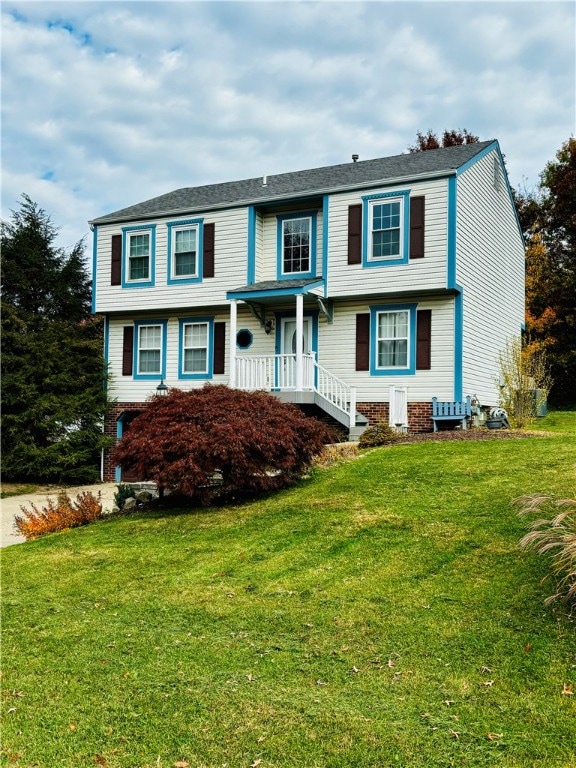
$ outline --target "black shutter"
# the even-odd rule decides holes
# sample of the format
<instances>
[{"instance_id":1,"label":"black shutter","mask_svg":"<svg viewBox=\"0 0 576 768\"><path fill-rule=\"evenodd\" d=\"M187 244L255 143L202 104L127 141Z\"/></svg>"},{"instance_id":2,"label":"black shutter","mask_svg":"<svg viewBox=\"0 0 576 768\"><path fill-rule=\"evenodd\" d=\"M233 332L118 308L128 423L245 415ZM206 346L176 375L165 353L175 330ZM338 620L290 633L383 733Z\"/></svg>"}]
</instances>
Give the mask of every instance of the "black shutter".
<instances>
[{"instance_id":1,"label":"black shutter","mask_svg":"<svg viewBox=\"0 0 576 768\"><path fill-rule=\"evenodd\" d=\"M356 371L365 371L369 370L370 350L369 351L370 321L370 314L356 314Z\"/></svg>"},{"instance_id":2,"label":"black shutter","mask_svg":"<svg viewBox=\"0 0 576 768\"><path fill-rule=\"evenodd\" d=\"M362 237L361 233L362 225L362 205L358 204L349 206L348 213L348 264L361 264L361 247Z\"/></svg>"},{"instance_id":3,"label":"black shutter","mask_svg":"<svg viewBox=\"0 0 576 768\"><path fill-rule=\"evenodd\" d=\"M225 332L226 324L223 322L216 322L214 325L214 351L213 374L223 374L225 371Z\"/></svg>"},{"instance_id":4,"label":"black shutter","mask_svg":"<svg viewBox=\"0 0 576 768\"><path fill-rule=\"evenodd\" d=\"M416 368L419 370L431 370L431 310L418 310L416 323L417 327L416 334Z\"/></svg>"},{"instance_id":5,"label":"black shutter","mask_svg":"<svg viewBox=\"0 0 576 768\"><path fill-rule=\"evenodd\" d=\"M131 376L133 372L133 357L134 335L134 326L124 326L123 331L123 343L122 366L122 376Z\"/></svg>"},{"instance_id":6,"label":"black shutter","mask_svg":"<svg viewBox=\"0 0 576 768\"><path fill-rule=\"evenodd\" d=\"M203 278L213 278L215 273L214 255L215 233L215 225L212 223L208 224L205 224L203 230Z\"/></svg>"},{"instance_id":7,"label":"black shutter","mask_svg":"<svg viewBox=\"0 0 576 768\"><path fill-rule=\"evenodd\" d=\"M424 257L424 225L425 203L425 196L410 197L410 251L409 255L411 259Z\"/></svg>"},{"instance_id":8,"label":"black shutter","mask_svg":"<svg viewBox=\"0 0 576 768\"><path fill-rule=\"evenodd\" d=\"M121 272L122 250L122 235L113 235L111 239L111 285L121 285Z\"/></svg>"}]
</instances>

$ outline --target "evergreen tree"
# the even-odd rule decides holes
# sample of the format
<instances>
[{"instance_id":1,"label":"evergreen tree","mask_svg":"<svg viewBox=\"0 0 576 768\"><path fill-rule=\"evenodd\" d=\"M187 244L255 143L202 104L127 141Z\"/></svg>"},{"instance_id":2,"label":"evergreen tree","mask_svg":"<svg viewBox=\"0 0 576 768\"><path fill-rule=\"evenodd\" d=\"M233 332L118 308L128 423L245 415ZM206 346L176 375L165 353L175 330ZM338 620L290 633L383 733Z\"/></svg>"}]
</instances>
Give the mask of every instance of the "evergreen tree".
<instances>
[{"instance_id":1,"label":"evergreen tree","mask_svg":"<svg viewBox=\"0 0 576 768\"><path fill-rule=\"evenodd\" d=\"M106 407L105 372L102 356L102 320L90 315L90 283L83 261L84 245L82 240L67 254L55 246L57 231L47 214L27 196L23 194L20 210L13 212L11 221L1 223L2 269L2 431L1 438L3 479L8 480L27 480L64 483L88 482L98 479L100 450L103 444L102 422Z\"/></svg>"}]
</instances>

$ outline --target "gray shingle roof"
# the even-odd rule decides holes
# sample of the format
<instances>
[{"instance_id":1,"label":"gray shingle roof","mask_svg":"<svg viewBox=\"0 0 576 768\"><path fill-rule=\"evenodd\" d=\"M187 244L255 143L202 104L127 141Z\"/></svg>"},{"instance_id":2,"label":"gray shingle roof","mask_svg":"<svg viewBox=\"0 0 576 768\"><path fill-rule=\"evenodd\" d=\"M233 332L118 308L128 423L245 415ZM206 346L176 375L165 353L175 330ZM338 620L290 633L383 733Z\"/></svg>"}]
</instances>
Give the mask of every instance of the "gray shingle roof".
<instances>
[{"instance_id":1,"label":"gray shingle roof","mask_svg":"<svg viewBox=\"0 0 576 768\"><path fill-rule=\"evenodd\" d=\"M91 225L177 214L210 209L262 203L270 201L323 194L331 191L378 183L394 179L405 179L414 177L453 172L487 147L492 141L471 144L363 161L359 161L307 170L267 176L264 187L262 177L203 186L182 188L92 220Z\"/></svg>"}]
</instances>

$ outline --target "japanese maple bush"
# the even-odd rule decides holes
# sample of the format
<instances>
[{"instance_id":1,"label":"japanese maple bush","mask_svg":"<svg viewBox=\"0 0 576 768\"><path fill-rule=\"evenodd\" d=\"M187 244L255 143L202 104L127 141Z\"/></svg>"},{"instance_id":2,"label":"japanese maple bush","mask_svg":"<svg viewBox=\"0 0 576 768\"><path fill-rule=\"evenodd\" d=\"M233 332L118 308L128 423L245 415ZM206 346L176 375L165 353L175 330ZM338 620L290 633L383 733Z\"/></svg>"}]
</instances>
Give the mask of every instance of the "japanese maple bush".
<instances>
[{"instance_id":1,"label":"japanese maple bush","mask_svg":"<svg viewBox=\"0 0 576 768\"><path fill-rule=\"evenodd\" d=\"M208 501L219 493L235 490L272 490L286 486L300 478L326 443L334 440L331 430L318 420L305 416L296 406L284 403L264 392L245 392L222 385L207 385L201 389L186 391L171 389L168 395L151 397L145 411L132 422L130 429L118 444L114 452L114 460L123 467L134 469L140 477L154 481L160 488Z\"/></svg>"}]
</instances>

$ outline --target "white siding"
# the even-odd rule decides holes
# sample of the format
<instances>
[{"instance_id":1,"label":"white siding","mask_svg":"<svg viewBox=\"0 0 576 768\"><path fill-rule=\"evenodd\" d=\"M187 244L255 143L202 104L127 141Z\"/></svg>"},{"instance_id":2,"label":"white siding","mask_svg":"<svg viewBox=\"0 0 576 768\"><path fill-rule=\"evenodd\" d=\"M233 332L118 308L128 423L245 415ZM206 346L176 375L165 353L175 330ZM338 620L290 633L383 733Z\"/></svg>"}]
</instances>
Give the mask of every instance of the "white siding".
<instances>
[{"instance_id":1,"label":"white siding","mask_svg":"<svg viewBox=\"0 0 576 768\"><path fill-rule=\"evenodd\" d=\"M387 402L389 398L389 386L407 386L409 402L430 401L433 395L443 399L452 399L453 385L453 354L454 320L453 301L451 297L439 298L414 299L418 309L431 309L432 316L431 370L419 370L411 375L397 375L371 376L369 371L355 371L356 314L369 312L369 306L381 304L393 305L393 301L381 296L371 300L338 302L335 307L333 324L329 324L321 317L319 324L319 349L318 360L321 365L350 385L357 387L358 402Z\"/></svg>"},{"instance_id":2,"label":"white siding","mask_svg":"<svg viewBox=\"0 0 576 768\"><path fill-rule=\"evenodd\" d=\"M126 288L110 285L111 261L111 237L115 234L121 234L123 225L102 225L98 227L97 242L96 311L101 313L159 308L181 308L219 305L226 303L226 291L246 285L247 269L247 228L248 218L247 209L241 208L203 216L205 224L215 223L215 277L205 279L201 282L170 286L167 282L168 261L167 256L167 223L194 218L193 214L161 219L152 222L142 221L131 222L130 227L156 223L155 271L155 283L154 287Z\"/></svg>"},{"instance_id":3,"label":"white siding","mask_svg":"<svg viewBox=\"0 0 576 768\"><path fill-rule=\"evenodd\" d=\"M463 288L464 321L463 326L463 394L477 394L482 404L496 404L498 400L497 380L499 375L498 354L509 338L519 335L524 318L524 248L502 168L499 172L499 181L495 182L495 162L499 165L497 152L493 151L466 170L457 180L457 228L456 271L457 281Z\"/></svg>"},{"instance_id":4,"label":"white siding","mask_svg":"<svg viewBox=\"0 0 576 768\"><path fill-rule=\"evenodd\" d=\"M411 197L425 195L425 258L413 259L407 264L365 268L361 265L347 265L348 237L348 206L362 202L362 191L331 196L329 203L329 256L328 295L332 297L359 295L366 295L377 292L393 293L416 289L442 289L446 287L447 241L447 179L437 180L369 190L370 194L410 190Z\"/></svg>"}]
</instances>

